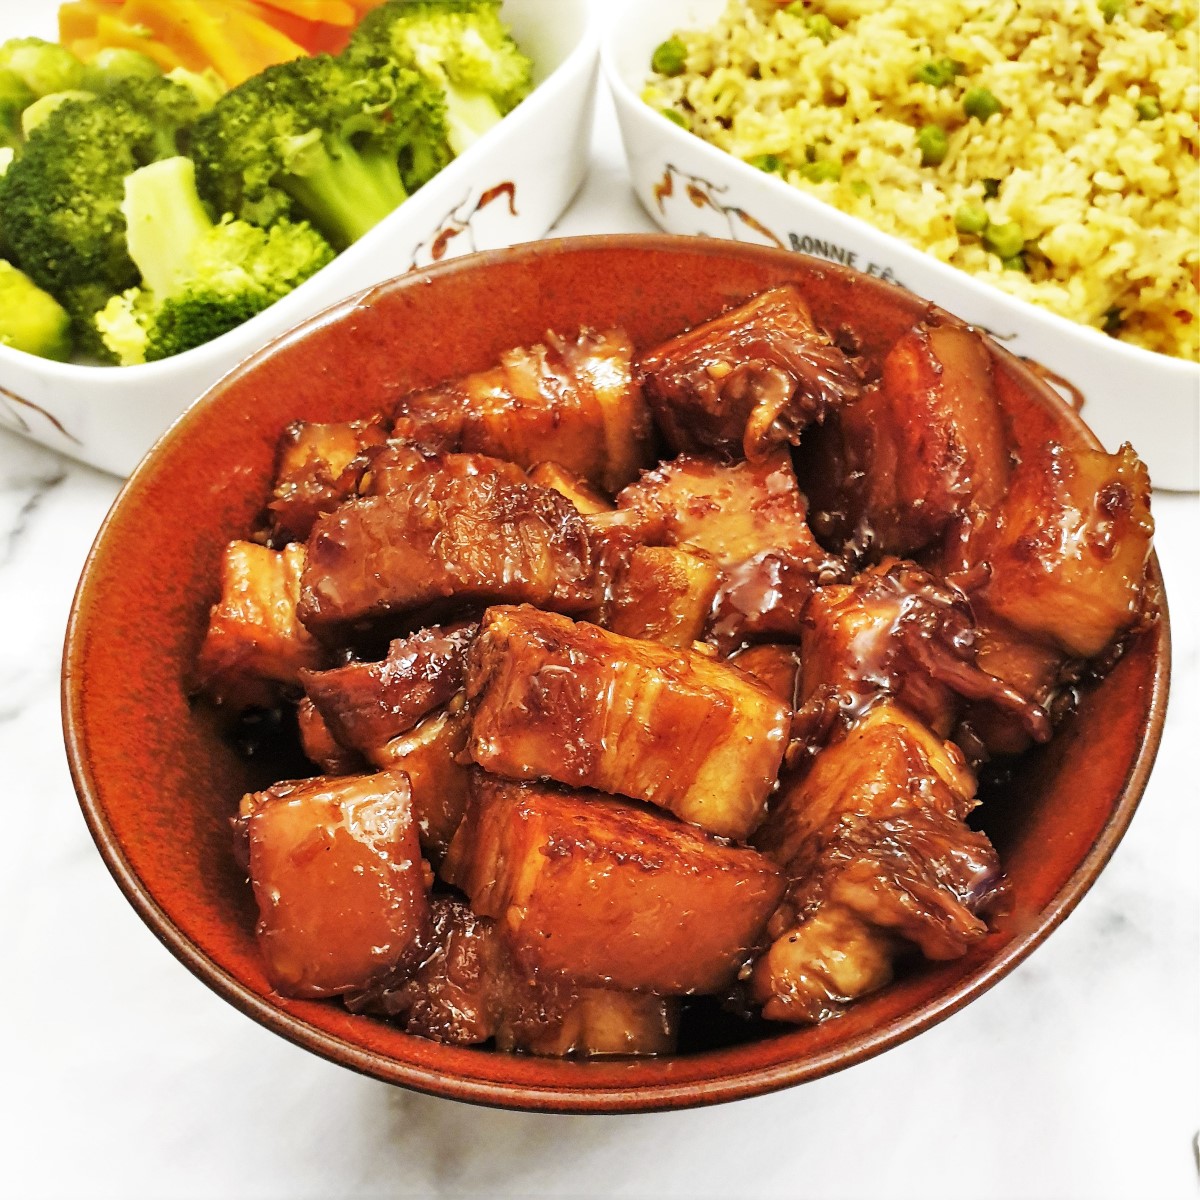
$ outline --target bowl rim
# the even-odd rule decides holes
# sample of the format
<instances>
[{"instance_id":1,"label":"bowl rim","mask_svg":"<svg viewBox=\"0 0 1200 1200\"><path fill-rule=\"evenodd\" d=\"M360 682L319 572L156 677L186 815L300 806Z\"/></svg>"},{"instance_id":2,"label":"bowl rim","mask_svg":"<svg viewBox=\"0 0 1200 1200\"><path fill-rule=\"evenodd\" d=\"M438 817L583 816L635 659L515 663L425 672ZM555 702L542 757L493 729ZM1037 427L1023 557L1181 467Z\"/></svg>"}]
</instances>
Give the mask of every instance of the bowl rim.
<instances>
[{"instance_id":1,"label":"bowl rim","mask_svg":"<svg viewBox=\"0 0 1200 1200\"><path fill-rule=\"evenodd\" d=\"M1127 830L1143 794L1158 751L1166 715L1171 671L1170 621L1163 579L1156 555L1150 556L1150 579L1159 599L1159 618L1152 630L1153 673L1137 748L1113 808L1083 858L1030 928L1014 934L995 954L933 999L846 1042L800 1061L781 1061L747 1068L722 1062L729 1052L717 1048L674 1060L683 1063L714 1062L718 1068L697 1080L684 1070L679 1080L632 1086L588 1083L582 1062L579 1084L531 1085L446 1074L436 1069L383 1056L330 1033L258 995L190 941L171 920L138 875L109 826L87 751L80 680L88 641L88 616L107 537L127 499L147 485L155 460L165 445L186 437L188 426L228 385L315 330L369 304L377 292L418 286L502 260L602 249L687 250L694 253L753 258L806 257L768 247L666 234L617 234L551 239L465 255L384 281L333 304L270 341L211 386L166 429L121 488L89 549L72 601L63 648L60 697L64 742L72 780L87 827L114 881L151 932L198 979L247 1016L296 1045L370 1077L443 1098L507 1109L556 1113L632 1113L697 1107L755 1096L816 1079L857 1064L906 1041L953 1015L1012 971L1066 919L1097 879ZM1007 350L988 339L1027 386L1051 393L1064 414L1098 446L1086 424L1047 384ZM855 273L813 258L823 271Z\"/></svg>"},{"instance_id":2,"label":"bowl rim","mask_svg":"<svg viewBox=\"0 0 1200 1200\"><path fill-rule=\"evenodd\" d=\"M1106 335L1099 330L995 287L984 279L940 259L923 248L839 208L813 193L752 167L737 156L675 124L643 100L622 71L619 61L629 27L645 25L643 0L624 0L611 14L600 40L600 68L616 103L631 113L640 113L657 126L662 137L688 147L747 186L763 188L782 202L798 202L799 210L827 218L831 213L861 236L878 239L903 262L907 260L931 272L941 285L961 286L978 301L998 305L1000 311L1026 321L1044 322L1049 330L1061 336L1081 340L1081 345L1095 353L1122 358L1142 371L1164 372L1183 380L1200 382L1200 362L1156 351ZM705 0L716 9L721 0ZM693 7L698 1L687 0Z\"/></svg>"}]
</instances>

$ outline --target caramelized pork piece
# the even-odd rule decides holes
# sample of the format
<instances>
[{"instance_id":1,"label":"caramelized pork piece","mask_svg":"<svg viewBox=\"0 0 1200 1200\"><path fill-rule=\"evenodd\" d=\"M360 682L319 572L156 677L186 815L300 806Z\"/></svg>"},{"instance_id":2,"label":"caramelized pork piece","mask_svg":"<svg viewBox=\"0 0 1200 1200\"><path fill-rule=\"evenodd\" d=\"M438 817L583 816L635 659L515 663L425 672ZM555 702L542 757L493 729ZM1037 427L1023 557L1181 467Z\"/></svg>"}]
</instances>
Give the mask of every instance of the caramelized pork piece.
<instances>
[{"instance_id":1,"label":"caramelized pork piece","mask_svg":"<svg viewBox=\"0 0 1200 1200\"><path fill-rule=\"evenodd\" d=\"M783 893L781 870L756 851L727 844L650 809L596 793L559 791L543 784L517 784L478 773L473 782L471 801L441 870L444 877L467 894L476 913L496 918L525 968L567 975L579 983L667 995L719 991L733 980Z\"/></svg>"},{"instance_id":2,"label":"caramelized pork piece","mask_svg":"<svg viewBox=\"0 0 1200 1200\"><path fill-rule=\"evenodd\" d=\"M656 422L674 452L717 452L735 457L760 458L782 443L797 443L804 428L858 395L858 379L846 355L815 324L806 302L795 285L784 285L760 293L738 307L673 338L638 359L638 368Z\"/></svg>"},{"instance_id":3,"label":"caramelized pork piece","mask_svg":"<svg viewBox=\"0 0 1200 1200\"><path fill-rule=\"evenodd\" d=\"M279 552L251 542L234 541L227 546L221 562L221 596L210 612L208 628L197 658L195 675L196 687L216 703L234 708L269 707L277 701L281 685L296 686L303 669L319 669L324 663L324 651L297 618L301 576L305 560L304 547L292 543Z\"/></svg>"},{"instance_id":4,"label":"caramelized pork piece","mask_svg":"<svg viewBox=\"0 0 1200 1200\"><path fill-rule=\"evenodd\" d=\"M805 736L803 726L833 703L846 723L853 722L882 695L889 695L944 738L953 730L963 701L985 700L1019 721L1030 737L1043 742L1050 736L1050 721L1044 709L981 668L976 659L976 631L972 612L963 594L912 563L889 558L857 575L852 583L817 590L804 613L802 699L804 709L793 732Z\"/></svg>"},{"instance_id":5,"label":"caramelized pork piece","mask_svg":"<svg viewBox=\"0 0 1200 1200\"><path fill-rule=\"evenodd\" d=\"M846 1003L880 988L891 981L898 942L890 933L867 922L847 906L828 901L799 914L788 905L781 906L768 925L769 949L756 963L751 978L751 994L766 1019L813 1024L840 1013Z\"/></svg>"},{"instance_id":6,"label":"caramelized pork piece","mask_svg":"<svg viewBox=\"0 0 1200 1200\"><path fill-rule=\"evenodd\" d=\"M688 647L702 637L720 581L720 570L709 555L674 547L636 546L617 575L602 623L607 628L626 637L648 640L675 647Z\"/></svg>"},{"instance_id":7,"label":"caramelized pork piece","mask_svg":"<svg viewBox=\"0 0 1200 1200\"><path fill-rule=\"evenodd\" d=\"M315 705L306 697L301 697L296 708L297 728L303 752L307 758L321 769L321 773L327 775L342 775L362 772L367 765L362 755L341 745L334 736Z\"/></svg>"},{"instance_id":8,"label":"caramelized pork piece","mask_svg":"<svg viewBox=\"0 0 1200 1200\"><path fill-rule=\"evenodd\" d=\"M453 433L458 449L489 454L528 467L549 459L611 493L628 483L649 460L651 425L642 392L632 373L632 344L623 332L615 330L603 333L583 332L574 342L549 334L545 344L505 351L497 367L407 395L397 409L402 423Z\"/></svg>"},{"instance_id":9,"label":"caramelized pork piece","mask_svg":"<svg viewBox=\"0 0 1200 1200\"><path fill-rule=\"evenodd\" d=\"M238 823L248 840L250 876L259 910L258 941L272 985L282 994L298 997L318 997L362 989L406 966L417 966L430 931L427 880L413 820L407 779L400 773L388 773L282 782L243 798Z\"/></svg>"},{"instance_id":10,"label":"caramelized pork piece","mask_svg":"<svg viewBox=\"0 0 1200 1200\"><path fill-rule=\"evenodd\" d=\"M727 463L685 454L647 473L617 496L618 508L659 523L666 543L696 548L709 554L724 571L714 608L712 635L726 652L749 640L785 640L799 638L801 611L814 587L843 577L844 564L826 554L817 544L806 522L806 502L800 491L788 452L781 448L756 462Z\"/></svg>"},{"instance_id":11,"label":"caramelized pork piece","mask_svg":"<svg viewBox=\"0 0 1200 1200\"><path fill-rule=\"evenodd\" d=\"M734 656L732 664L755 679L791 709L795 709L799 704L802 662L800 647L770 643L762 643L745 649Z\"/></svg>"},{"instance_id":12,"label":"caramelized pork piece","mask_svg":"<svg viewBox=\"0 0 1200 1200\"><path fill-rule=\"evenodd\" d=\"M280 442L275 483L269 505L272 535L277 542L301 542L306 539L315 520L355 494L368 463L367 448L383 445L388 432L382 417L368 419L332 424L295 422L285 430Z\"/></svg>"},{"instance_id":13,"label":"caramelized pork piece","mask_svg":"<svg viewBox=\"0 0 1200 1200\"><path fill-rule=\"evenodd\" d=\"M1065 656L1089 658L1098 654L1144 619L1148 566L1154 526L1149 512L1150 482L1145 468L1127 443L1116 455L1050 444L1025 457L1005 497L976 527L968 544L965 588L974 604L1027 637L1058 650Z\"/></svg>"},{"instance_id":14,"label":"caramelized pork piece","mask_svg":"<svg viewBox=\"0 0 1200 1200\"><path fill-rule=\"evenodd\" d=\"M594 593L587 531L577 511L557 492L525 481L513 482L500 471L464 475L436 469L386 494L353 499L317 522L310 537L299 608L300 619L313 631L326 631L391 614L409 613L448 603L528 602L556 610L581 611L593 604Z\"/></svg>"},{"instance_id":15,"label":"caramelized pork piece","mask_svg":"<svg viewBox=\"0 0 1200 1200\"><path fill-rule=\"evenodd\" d=\"M996 903L1002 883L996 855L986 837L963 823L974 804L974 779L960 752L890 702L880 702L841 738L819 753L809 770L780 794L756 842L773 860L786 865L789 883L786 905L771 921L772 950L755 964L751 992L770 1017L803 1022L821 1019L831 1008L862 994L846 984L869 988L887 981L882 958L892 941L915 944L931 960L959 957L988 931L982 915Z\"/></svg>"},{"instance_id":16,"label":"caramelized pork piece","mask_svg":"<svg viewBox=\"0 0 1200 1200\"><path fill-rule=\"evenodd\" d=\"M422 850L436 868L441 862L466 807L471 769L465 752L469 723L460 696L445 709L425 718L410 731L389 741L371 756L375 765L404 771L410 782L413 811Z\"/></svg>"},{"instance_id":17,"label":"caramelized pork piece","mask_svg":"<svg viewBox=\"0 0 1200 1200\"><path fill-rule=\"evenodd\" d=\"M554 462L540 462L528 471L529 480L542 486L552 488L569 500L579 513L585 517L612 511L615 506L609 499L585 479Z\"/></svg>"},{"instance_id":18,"label":"caramelized pork piece","mask_svg":"<svg viewBox=\"0 0 1200 1200\"><path fill-rule=\"evenodd\" d=\"M451 898L433 900L432 953L410 978L347 999L352 1010L374 1012L402 1022L407 1032L449 1044L476 1045L494 1038L497 1048L556 1057L587 1057L668 1054L674 1047L678 1002L670 998L581 986L550 975L528 973L517 965L493 919L476 916L466 904Z\"/></svg>"},{"instance_id":19,"label":"caramelized pork piece","mask_svg":"<svg viewBox=\"0 0 1200 1200\"><path fill-rule=\"evenodd\" d=\"M472 759L487 771L513 779L546 778L648 801L718 835L742 840L758 826L779 767L789 724L789 710L744 673L695 652L627 638L588 624L523 606L488 609L468 662L467 694L473 713L469 749Z\"/></svg>"},{"instance_id":20,"label":"caramelized pork piece","mask_svg":"<svg viewBox=\"0 0 1200 1200\"><path fill-rule=\"evenodd\" d=\"M897 342L883 361L882 378L839 414L840 446L809 481L815 529L858 550L908 555L934 543L955 516L971 506L986 510L1004 495L1009 473L1009 443L992 376L992 359L981 337L967 327L925 323L914 328Z\"/></svg>"},{"instance_id":21,"label":"caramelized pork piece","mask_svg":"<svg viewBox=\"0 0 1200 1200\"><path fill-rule=\"evenodd\" d=\"M675 997L594 987L537 976L523 980L513 979L496 1035L496 1049L520 1051L546 1057L598 1058L609 1057L654 1056L674 1052L678 1025L679 1002Z\"/></svg>"},{"instance_id":22,"label":"caramelized pork piece","mask_svg":"<svg viewBox=\"0 0 1200 1200\"><path fill-rule=\"evenodd\" d=\"M392 739L410 730L423 717L447 704L463 687L467 651L479 628L475 623L460 623L430 627L391 642L386 659L376 662L355 662L323 672L304 672L301 679L307 696L317 708L335 739L344 746L358 751L373 762L380 762L381 749Z\"/></svg>"}]
</instances>

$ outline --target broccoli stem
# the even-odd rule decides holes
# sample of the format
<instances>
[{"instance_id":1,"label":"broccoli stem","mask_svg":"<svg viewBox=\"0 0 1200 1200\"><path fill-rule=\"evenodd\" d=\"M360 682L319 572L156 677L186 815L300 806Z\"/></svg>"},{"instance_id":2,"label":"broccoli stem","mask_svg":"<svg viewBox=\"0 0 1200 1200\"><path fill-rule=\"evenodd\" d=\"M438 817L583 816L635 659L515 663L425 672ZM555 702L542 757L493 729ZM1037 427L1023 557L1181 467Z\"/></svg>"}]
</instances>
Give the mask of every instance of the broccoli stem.
<instances>
[{"instance_id":1,"label":"broccoli stem","mask_svg":"<svg viewBox=\"0 0 1200 1200\"><path fill-rule=\"evenodd\" d=\"M394 153L357 149L351 142L343 140L331 151L321 139L307 141L279 180L280 186L291 195L309 217L312 223L336 249L344 249L366 233L408 197Z\"/></svg>"},{"instance_id":2,"label":"broccoli stem","mask_svg":"<svg viewBox=\"0 0 1200 1200\"><path fill-rule=\"evenodd\" d=\"M129 254L142 276L146 289L157 295L169 295L186 271L189 258L198 241L211 231L214 225L201 201L196 188L194 163L189 158L177 156L156 162L134 172L125 179L125 196L122 209L127 225L126 237Z\"/></svg>"},{"instance_id":3,"label":"broccoli stem","mask_svg":"<svg viewBox=\"0 0 1200 1200\"><path fill-rule=\"evenodd\" d=\"M444 85L447 125L447 139L456 156L463 153L468 147L501 119L503 115L492 97L481 91L475 91L459 88L447 81Z\"/></svg>"}]
</instances>

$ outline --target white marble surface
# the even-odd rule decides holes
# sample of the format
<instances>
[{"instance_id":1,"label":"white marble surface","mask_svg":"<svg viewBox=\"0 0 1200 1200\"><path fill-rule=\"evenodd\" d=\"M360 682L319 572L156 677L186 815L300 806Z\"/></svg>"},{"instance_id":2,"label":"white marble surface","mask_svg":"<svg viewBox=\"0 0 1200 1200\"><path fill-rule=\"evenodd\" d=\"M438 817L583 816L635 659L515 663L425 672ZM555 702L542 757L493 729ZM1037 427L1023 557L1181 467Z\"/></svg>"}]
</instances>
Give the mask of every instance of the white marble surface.
<instances>
[{"instance_id":1,"label":"white marble surface","mask_svg":"<svg viewBox=\"0 0 1200 1200\"><path fill-rule=\"evenodd\" d=\"M117 490L117 482L0 432L0 754L5 835L0 840L0 1193L16 1197L517 1197L1079 1197L1195 1197L1200 995L1197 769L1197 561L1200 500L1156 494L1159 551L1174 609L1175 678L1165 737L1143 804L1107 871L1074 915L1028 962L962 1013L905 1045L833 1077L756 1100L675 1114L599 1118L510 1114L428 1098L368 1080L297 1049L239 1014L200 984L158 944L122 898L90 841L72 790L61 741L58 683L61 644L73 587L91 540ZM651 229L629 193L611 111L601 97L590 180L558 228L561 234Z\"/></svg>"}]
</instances>

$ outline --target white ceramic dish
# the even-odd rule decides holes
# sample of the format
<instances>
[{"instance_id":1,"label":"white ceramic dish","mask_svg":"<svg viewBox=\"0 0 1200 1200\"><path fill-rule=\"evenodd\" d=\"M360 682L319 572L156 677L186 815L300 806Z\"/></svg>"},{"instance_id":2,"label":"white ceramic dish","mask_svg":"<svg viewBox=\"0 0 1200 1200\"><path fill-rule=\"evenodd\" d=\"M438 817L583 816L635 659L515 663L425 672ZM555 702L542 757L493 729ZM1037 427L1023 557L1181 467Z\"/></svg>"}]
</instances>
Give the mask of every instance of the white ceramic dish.
<instances>
[{"instance_id":1,"label":"white ceramic dish","mask_svg":"<svg viewBox=\"0 0 1200 1200\"><path fill-rule=\"evenodd\" d=\"M1040 366L1065 393L1082 395L1084 418L1110 451L1129 440L1146 463L1156 487L1194 491L1200 487L1200 365L1133 347L1010 296L712 146L663 117L641 100L653 49L678 28L702 28L715 22L726 0L628 0L610 17L601 45L602 72L613 93L635 191L650 216L666 231L782 246L823 257L899 283L991 333L1010 350Z\"/></svg>"},{"instance_id":2,"label":"white ceramic dish","mask_svg":"<svg viewBox=\"0 0 1200 1200\"><path fill-rule=\"evenodd\" d=\"M56 450L115 474L127 475L166 427L216 380L275 335L342 298L409 269L470 251L493 249L542 237L563 211L584 178L595 86L596 40L588 0L505 0L503 12L519 43L535 61L535 88L532 94L497 126L337 259L266 312L208 344L166 361L124 368L52 363L0 345L0 423ZM36 0L22 5L0 3L0 42L12 36L56 37L57 0Z\"/></svg>"}]
</instances>

